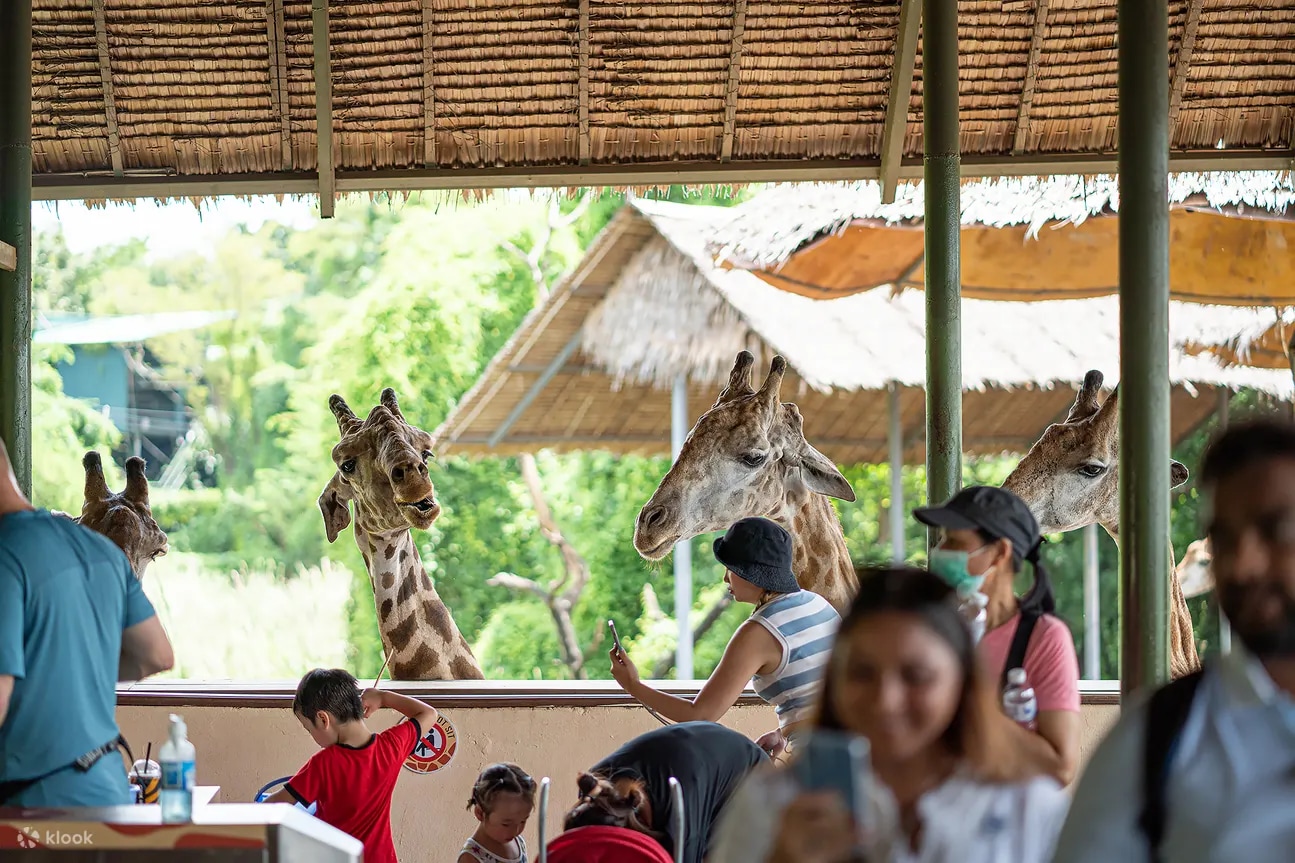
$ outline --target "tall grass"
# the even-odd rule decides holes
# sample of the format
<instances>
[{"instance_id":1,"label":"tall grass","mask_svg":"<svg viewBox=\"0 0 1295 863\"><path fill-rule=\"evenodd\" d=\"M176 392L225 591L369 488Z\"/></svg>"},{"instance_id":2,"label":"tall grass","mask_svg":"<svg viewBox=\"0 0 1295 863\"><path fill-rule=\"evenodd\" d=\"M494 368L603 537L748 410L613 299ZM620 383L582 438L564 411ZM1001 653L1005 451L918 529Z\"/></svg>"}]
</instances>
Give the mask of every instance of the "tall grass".
<instances>
[{"instance_id":1,"label":"tall grass","mask_svg":"<svg viewBox=\"0 0 1295 863\"><path fill-rule=\"evenodd\" d=\"M289 577L267 569L214 569L200 555L172 552L148 567L143 588L156 608L174 646L176 666L162 677L213 680L294 680L312 667L345 667L347 646L346 605L353 575L344 567L326 560L320 567L302 568Z\"/></svg>"}]
</instances>

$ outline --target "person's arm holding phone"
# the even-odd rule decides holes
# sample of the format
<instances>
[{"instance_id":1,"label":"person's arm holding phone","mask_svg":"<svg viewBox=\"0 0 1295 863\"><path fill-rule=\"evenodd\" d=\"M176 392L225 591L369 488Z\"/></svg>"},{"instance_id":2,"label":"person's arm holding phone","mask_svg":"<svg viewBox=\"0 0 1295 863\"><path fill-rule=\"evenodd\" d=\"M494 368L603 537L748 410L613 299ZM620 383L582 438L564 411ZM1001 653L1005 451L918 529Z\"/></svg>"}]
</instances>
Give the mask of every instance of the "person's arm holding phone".
<instances>
[{"instance_id":1,"label":"person's arm holding phone","mask_svg":"<svg viewBox=\"0 0 1295 863\"><path fill-rule=\"evenodd\" d=\"M612 675L625 691L646 706L675 722L698 721L717 721L734 705L753 676L765 668L775 667L781 661L781 647L765 627L747 622L739 627L730 641L719 663L696 697L690 700L659 691L643 682L634 663L617 643L610 652Z\"/></svg>"}]
</instances>

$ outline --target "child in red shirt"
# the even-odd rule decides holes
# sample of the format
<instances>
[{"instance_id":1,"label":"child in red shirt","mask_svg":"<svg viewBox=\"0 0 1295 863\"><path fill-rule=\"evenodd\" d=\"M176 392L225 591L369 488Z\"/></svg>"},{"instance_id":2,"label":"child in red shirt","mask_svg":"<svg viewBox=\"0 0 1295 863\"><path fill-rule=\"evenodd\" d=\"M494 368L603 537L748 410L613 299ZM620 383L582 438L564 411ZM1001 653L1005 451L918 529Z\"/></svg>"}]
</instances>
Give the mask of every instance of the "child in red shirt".
<instances>
[{"instance_id":1,"label":"child in red shirt","mask_svg":"<svg viewBox=\"0 0 1295 863\"><path fill-rule=\"evenodd\" d=\"M438 711L420 701L391 692L368 688L361 694L357 680L343 669L314 669L299 684L293 704L294 714L320 748L282 789L266 802L299 802L305 806L317 803L316 817L363 842L365 863L397 863L390 823L390 803L402 765L424 733L436 722ZM364 722L379 708L392 708L409 719L375 735Z\"/></svg>"}]
</instances>

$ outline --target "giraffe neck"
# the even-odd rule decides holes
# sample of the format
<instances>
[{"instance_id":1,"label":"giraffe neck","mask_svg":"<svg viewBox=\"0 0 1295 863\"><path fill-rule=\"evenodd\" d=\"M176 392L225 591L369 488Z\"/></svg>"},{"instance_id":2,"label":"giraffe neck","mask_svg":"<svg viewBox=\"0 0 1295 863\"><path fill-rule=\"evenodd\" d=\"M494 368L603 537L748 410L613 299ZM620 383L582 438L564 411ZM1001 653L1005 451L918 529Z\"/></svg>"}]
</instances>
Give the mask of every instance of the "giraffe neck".
<instances>
[{"instance_id":1,"label":"giraffe neck","mask_svg":"<svg viewBox=\"0 0 1295 863\"><path fill-rule=\"evenodd\" d=\"M483 675L470 649L426 573L410 531L406 529L385 533L369 533L356 523L355 536L369 573L374 594L381 637L386 655L390 658L390 675L394 680L482 679Z\"/></svg>"},{"instance_id":2,"label":"giraffe neck","mask_svg":"<svg viewBox=\"0 0 1295 863\"><path fill-rule=\"evenodd\" d=\"M827 496L805 490L797 494L788 494L780 510L769 517L791 533L793 540L793 568L801 587L823 596L843 616L857 592L858 582L845 541L842 526Z\"/></svg>"},{"instance_id":3,"label":"giraffe neck","mask_svg":"<svg viewBox=\"0 0 1295 863\"><path fill-rule=\"evenodd\" d=\"M1193 622L1176 569L1176 562L1172 542L1168 541L1169 580L1169 641L1171 678L1176 679L1199 669L1200 661L1195 642ZM1120 539L1118 523L1103 523L1102 527L1120 547Z\"/></svg>"}]
</instances>

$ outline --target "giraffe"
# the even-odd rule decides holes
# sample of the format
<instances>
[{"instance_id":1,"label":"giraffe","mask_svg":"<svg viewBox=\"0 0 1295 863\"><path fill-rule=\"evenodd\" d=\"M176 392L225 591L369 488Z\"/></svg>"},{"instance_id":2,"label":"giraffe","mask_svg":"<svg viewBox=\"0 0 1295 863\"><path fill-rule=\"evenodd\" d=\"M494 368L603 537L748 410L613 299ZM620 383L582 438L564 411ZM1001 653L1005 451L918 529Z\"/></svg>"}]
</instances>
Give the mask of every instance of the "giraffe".
<instances>
[{"instance_id":1,"label":"giraffe","mask_svg":"<svg viewBox=\"0 0 1295 863\"><path fill-rule=\"evenodd\" d=\"M340 395L331 395L329 405L338 425L340 439L331 452L337 469L318 499L329 543L352 522L350 507L354 507L355 537L371 580L383 646L391 667L393 680L484 679L480 667L422 565L410 528L428 530L442 512L425 462L433 456L431 435L405 421L392 388L386 388L366 419L360 421Z\"/></svg>"},{"instance_id":2,"label":"giraffe","mask_svg":"<svg viewBox=\"0 0 1295 863\"><path fill-rule=\"evenodd\" d=\"M820 594L844 615L859 585L838 518L827 497L854 502L854 490L833 463L804 439L803 419L796 405L778 400L787 362L775 355L768 375L758 392L751 387L752 353L739 352L728 381L714 405L696 421L676 460L638 516L634 536L635 549L647 560L661 560L678 541L725 528L743 517L764 516L783 526L793 537L794 570L802 587Z\"/></svg>"},{"instance_id":3,"label":"giraffe","mask_svg":"<svg viewBox=\"0 0 1295 863\"><path fill-rule=\"evenodd\" d=\"M1194 540L1188 547L1183 558L1178 564L1176 568L1185 598L1193 598L1213 590L1214 584L1211 565L1212 555L1208 538Z\"/></svg>"},{"instance_id":4,"label":"giraffe","mask_svg":"<svg viewBox=\"0 0 1295 863\"><path fill-rule=\"evenodd\" d=\"M1088 371L1065 421L1050 425L1004 482L1003 487L1019 495L1030 507L1045 534L1074 530L1093 523L1100 524L1115 541L1119 543L1118 430L1118 386L1103 403L1098 402L1104 378L1099 370ZM1200 668L1191 620L1177 572L1172 568L1173 553L1170 549L1170 640L1171 674L1175 679ZM1176 461L1170 461L1171 489L1181 485L1188 479L1187 467Z\"/></svg>"},{"instance_id":5,"label":"giraffe","mask_svg":"<svg viewBox=\"0 0 1295 863\"><path fill-rule=\"evenodd\" d=\"M95 451L88 451L82 461L85 472L84 501L81 514L75 521L111 539L125 553L137 578L142 579L149 564L167 552L167 536L154 519L151 512L148 483L145 474L145 460L139 457L130 457L125 464L127 483L122 493L111 493L107 486L100 455Z\"/></svg>"}]
</instances>

